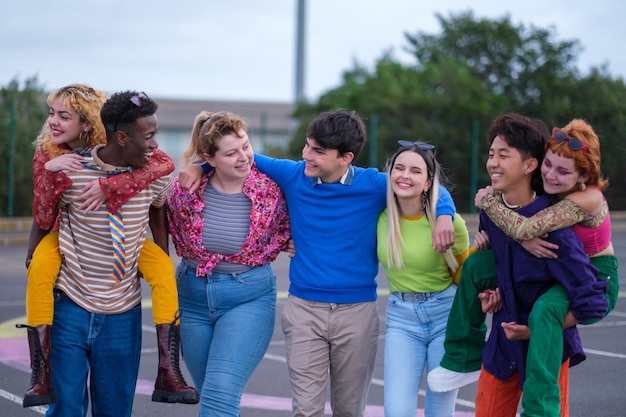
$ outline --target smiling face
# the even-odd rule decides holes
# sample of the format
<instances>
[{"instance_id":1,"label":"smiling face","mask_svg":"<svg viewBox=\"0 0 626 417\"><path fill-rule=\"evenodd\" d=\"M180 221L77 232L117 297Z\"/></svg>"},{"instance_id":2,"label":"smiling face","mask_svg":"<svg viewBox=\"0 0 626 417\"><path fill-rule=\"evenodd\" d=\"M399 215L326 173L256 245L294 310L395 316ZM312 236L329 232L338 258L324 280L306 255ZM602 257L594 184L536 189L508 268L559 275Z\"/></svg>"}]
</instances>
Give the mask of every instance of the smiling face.
<instances>
[{"instance_id":1,"label":"smiling face","mask_svg":"<svg viewBox=\"0 0 626 417\"><path fill-rule=\"evenodd\" d=\"M569 193L573 190L577 189L580 182L585 182L585 177L580 175L576 168L575 160L572 158L567 158L554 153L550 149L545 154L541 169L541 173L545 192L549 194L565 194Z\"/></svg>"},{"instance_id":2,"label":"smiling face","mask_svg":"<svg viewBox=\"0 0 626 417\"><path fill-rule=\"evenodd\" d=\"M389 179L391 188L398 200L411 200L420 201L422 194L430 189L431 181L426 162L422 156L416 152L408 150L399 154L395 160L389 174Z\"/></svg>"},{"instance_id":3,"label":"smiling face","mask_svg":"<svg viewBox=\"0 0 626 417\"><path fill-rule=\"evenodd\" d=\"M156 135L158 131L157 115L152 115L147 117L139 118L133 123L124 126L124 130L119 130L125 135L125 139L123 147L123 152L124 164L117 164L121 166L130 165L134 168L142 168L148 164L153 154L154 150L158 148L158 144L156 140Z\"/></svg>"},{"instance_id":4,"label":"smiling face","mask_svg":"<svg viewBox=\"0 0 626 417\"><path fill-rule=\"evenodd\" d=\"M327 149L320 146L316 140L311 138L307 138L305 145L302 151L302 157L306 163L304 173L307 177L315 177L320 178L323 182L328 183L337 182L347 170L353 158L353 154L349 151L341 157L337 149Z\"/></svg>"},{"instance_id":5,"label":"smiling face","mask_svg":"<svg viewBox=\"0 0 626 417\"><path fill-rule=\"evenodd\" d=\"M217 142L217 149L213 157L205 153L204 158L215 170L214 176L225 182L238 182L243 183L250 173L254 159L254 153L247 134L243 129L238 132L238 135L231 133L220 138Z\"/></svg>"},{"instance_id":6,"label":"smiling face","mask_svg":"<svg viewBox=\"0 0 626 417\"><path fill-rule=\"evenodd\" d=\"M87 123L82 121L78 113L69 107L66 107L61 99L56 99L50 107L47 122L51 132L51 140L53 144L58 145L65 144L73 149L86 145L80 141L80 133L88 127Z\"/></svg>"},{"instance_id":7,"label":"smiling face","mask_svg":"<svg viewBox=\"0 0 626 417\"><path fill-rule=\"evenodd\" d=\"M527 191L529 186L533 170L536 168L537 161L534 157L524 160L518 149L511 147L502 137L497 136L493 141L490 147L486 167L491 179L491 184L494 189L503 193L516 193L519 191Z\"/></svg>"}]
</instances>

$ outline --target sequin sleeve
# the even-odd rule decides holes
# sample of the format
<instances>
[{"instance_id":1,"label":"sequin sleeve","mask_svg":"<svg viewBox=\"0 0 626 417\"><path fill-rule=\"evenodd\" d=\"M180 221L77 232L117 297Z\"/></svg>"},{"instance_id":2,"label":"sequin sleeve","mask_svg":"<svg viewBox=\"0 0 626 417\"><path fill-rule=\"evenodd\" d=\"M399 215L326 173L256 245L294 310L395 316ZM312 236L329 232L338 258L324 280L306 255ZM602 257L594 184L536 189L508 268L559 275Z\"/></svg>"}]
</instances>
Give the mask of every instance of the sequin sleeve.
<instances>
[{"instance_id":1,"label":"sequin sleeve","mask_svg":"<svg viewBox=\"0 0 626 417\"><path fill-rule=\"evenodd\" d=\"M107 200L107 208L112 211L120 207L142 190L158 179L169 174L174 171L175 167L174 163L168 155L158 149L156 149L149 163L144 167L131 173L127 172L104 178L100 178L99 182L102 190L106 196Z\"/></svg>"},{"instance_id":2,"label":"sequin sleeve","mask_svg":"<svg viewBox=\"0 0 626 417\"><path fill-rule=\"evenodd\" d=\"M58 202L61 194L70 187L72 183L65 173L61 171L55 172L49 171L45 169L45 164L49 159L48 154L42 146L37 148L33 157L33 173L34 191L32 209L33 219L40 229L45 230L49 230L53 228L58 214Z\"/></svg>"},{"instance_id":3,"label":"sequin sleeve","mask_svg":"<svg viewBox=\"0 0 626 417\"><path fill-rule=\"evenodd\" d=\"M493 222L510 237L518 241L529 240L535 237L541 236L549 232L565 228L581 222L588 216L588 213L572 201L567 199L562 200L540 211L530 218L527 218L508 208L493 195L487 194L481 201L481 207Z\"/></svg>"}]
</instances>

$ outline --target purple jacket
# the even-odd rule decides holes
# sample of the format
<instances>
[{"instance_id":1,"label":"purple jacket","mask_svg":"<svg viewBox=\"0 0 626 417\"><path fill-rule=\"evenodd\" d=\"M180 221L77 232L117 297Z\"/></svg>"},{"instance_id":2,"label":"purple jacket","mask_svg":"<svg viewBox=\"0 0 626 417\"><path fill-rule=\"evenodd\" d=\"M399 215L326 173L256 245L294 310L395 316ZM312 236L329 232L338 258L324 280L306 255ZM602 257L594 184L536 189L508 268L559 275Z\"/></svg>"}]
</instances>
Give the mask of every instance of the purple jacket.
<instances>
[{"instance_id":1,"label":"purple jacket","mask_svg":"<svg viewBox=\"0 0 626 417\"><path fill-rule=\"evenodd\" d=\"M517 368L521 385L525 379L526 359L528 342L508 341L500 324L504 322L514 321L520 324L528 324L528 317L536 299L549 289L557 282L563 285L567 292L570 300L570 310L579 321L602 318L607 306L605 295L607 283L597 279L597 269L591 265L580 241L570 227L550 233L546 240L559 245L558 259L545 259L537 258L528 252L518 243L506 235L481 210L480 217L480 227L488 233L496 262L498 285L502 295L503 309L493 315L492 330L483 352L483 364L486 370L501 380L508 379ZM570 358L570 367L586 359L577 329L572 327L564 330L564 359ZM544 195L529 205L518 210L519 214L529 217L551 204L549 197Z\"/></svg>"}]
</instances>

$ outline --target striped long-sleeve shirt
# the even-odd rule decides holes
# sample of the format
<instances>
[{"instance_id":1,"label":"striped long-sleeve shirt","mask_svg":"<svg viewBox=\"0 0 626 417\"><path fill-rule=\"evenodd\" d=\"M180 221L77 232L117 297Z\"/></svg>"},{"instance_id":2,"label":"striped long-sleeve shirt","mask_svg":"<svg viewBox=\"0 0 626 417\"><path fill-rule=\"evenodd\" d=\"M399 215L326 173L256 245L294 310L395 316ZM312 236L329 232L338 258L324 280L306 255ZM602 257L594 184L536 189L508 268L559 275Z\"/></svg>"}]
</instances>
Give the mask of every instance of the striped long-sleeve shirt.
<instances>
[{"instance_id":1,"label":"striped long-sleeve shirt","mask_svg":"<svg viewBox=\"0 0 626 417\"><path fill-rule=\"evenodd\" d=\"M113 314L125 312L141 301L140 283L137 272L137 260L147 233L150 206L162 207L172 183L172 174L164 175L139 192L122 206L125 230L126 262L126 276L120 283L112 277L113 262L111 237L107 209L104 204L95 211L84 213L78 209L82 201L77 199L83 192L83 187L95 179L106 178L108 173L100 170L85 168L78 171L66 171L65 173L72 182L71 186L64 192L59 201L61 218L59 230L59 243L63 261L56 287L62 290L78 305L91 312L103 314ZM98 158L94 158L92 153L91 160L98 165Z\"/></svg>"}]
</instances>

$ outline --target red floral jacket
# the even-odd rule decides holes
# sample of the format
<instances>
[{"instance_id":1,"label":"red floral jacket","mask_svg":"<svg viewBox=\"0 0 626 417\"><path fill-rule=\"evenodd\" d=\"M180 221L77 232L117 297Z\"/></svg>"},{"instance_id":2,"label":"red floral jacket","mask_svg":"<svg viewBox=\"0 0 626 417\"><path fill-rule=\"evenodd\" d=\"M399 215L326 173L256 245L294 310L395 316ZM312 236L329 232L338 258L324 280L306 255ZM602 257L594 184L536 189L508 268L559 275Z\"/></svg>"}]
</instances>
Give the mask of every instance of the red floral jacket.
<instances>
[{"instance_id":1,"label":"red floral jacket","mask_svg":"<svg viewBox=\"0 0 626 417\"><path fill-rule=\"evenodd\" d=\"M50 159L49 154L43 146L39 146L35 151L33 163L34 196L32 210L34 220L39 227L44 230L57 229L58 209L57 205L61 194L71 186L71 181L63 171L54 172L46 170L44 166ZM155 180L172 172L175 168L173 161L165 152L156 149L148 165L140 169L100 179L100 185L107 198L107 206L110 211L118 208Z\"/></svg>"}]
</instances>

